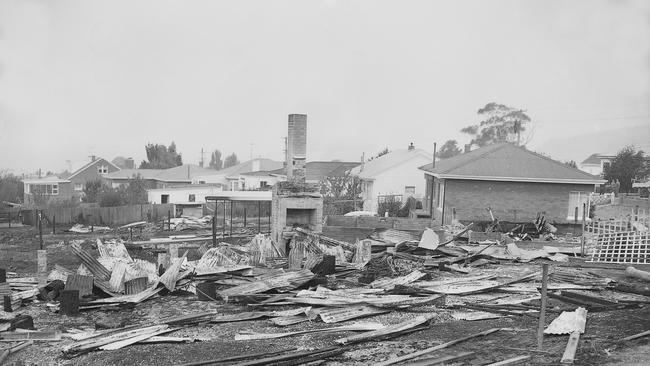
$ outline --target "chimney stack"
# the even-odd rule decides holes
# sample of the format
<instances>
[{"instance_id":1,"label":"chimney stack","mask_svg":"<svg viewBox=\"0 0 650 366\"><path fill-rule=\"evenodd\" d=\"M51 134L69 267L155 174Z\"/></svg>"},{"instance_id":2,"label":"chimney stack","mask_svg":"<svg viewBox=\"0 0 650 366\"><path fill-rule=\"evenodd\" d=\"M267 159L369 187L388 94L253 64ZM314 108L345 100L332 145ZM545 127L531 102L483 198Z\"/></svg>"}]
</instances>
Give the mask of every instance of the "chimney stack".
<instances>
[{"instance_id":1,"label":"chimney stack","mask_svg":"<svg viewBox=\"0 0 650 366\"><path fill-rule=\"evenodd\" d=\"M125 159L124 164L125 168L128 169L134 169L135 165L134 160L132 157L128 157L130 158Z\"/></svg>"},{"instance_id":2,"label":"chimney stack","mask_svg":"<svg viewBox=\"0 0 650 366\"><path fill-rule=\"evenodd\" d=\"M464 147L464 153L467 153L471 151L471 144L465 144Z\"/></svg>"},{"instance_id":3,"label":"chimney stack","mask_svg":"<svg viewBox=\"0 0 650 366\"><path fill-rule=\"evenodd\" d=\"M290 114L288 118L287 158L286 164L287 166L287 179L304 182L306 173L305 169L306 157L306 142L307 114Z\"/></svg>"},{"instance_id":4,"label":"chimney stack","mask_svg":"<svg viewBox=\"0 0 650 366\"><path fill-rule=\"evenodd\" d=\"M410 150L414 150L415 148L414 144L413 143L412 141L408 147L409 152Z\"/></svg>"},{"instance_id":5,"label":"chimney stack","mask_svg":"<svg viewBox=\"0 0 650 366\"><path fill-rule=\"evenodd\" d=\"M96 156L95 155L91 155L91 162L97 161L96 160Z\"/></svg>"}]
</instances>

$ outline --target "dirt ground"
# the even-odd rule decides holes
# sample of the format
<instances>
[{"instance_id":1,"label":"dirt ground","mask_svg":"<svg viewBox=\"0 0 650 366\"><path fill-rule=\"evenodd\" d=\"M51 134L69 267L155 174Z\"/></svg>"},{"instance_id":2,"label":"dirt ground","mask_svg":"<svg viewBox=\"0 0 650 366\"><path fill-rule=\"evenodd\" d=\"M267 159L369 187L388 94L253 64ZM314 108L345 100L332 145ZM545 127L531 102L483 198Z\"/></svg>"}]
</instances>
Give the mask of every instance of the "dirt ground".
<instances>
[{"instance_id":1,"label":"dirt ground","mask_svg":"<svg viewBox=\"0 0 650 366\"><path fill-rule=\"evenodd\" d=\"M451 318L449 307L427 307L397 311L360 320L381 323L385 325L398 323L426 313L435 315L430 328L388 340L355 344L344 354L325 360L325 365L368 365L493 328L504 328L498 332L453 346L430 355L440 357L468 351L475 352L473 356L452 365L483 365L522 355L533 356L524 364L537 365L551 365L558 364L569 336L545 336L543 352L537 351L537 318L528 316L512 316L480 321L456 321ZM277 339L249 341L234 341L234 335L241 331L251 331L265 333L326 328L332 326L321 322L307 322L285 327L277 327L267 319L231 323L205 324L184 328L167 335L196 338L194 343L133 345L116 351L98 351L70 359L64 357L60 349L73 341L66 338L59 342L41 342L9 357L8 361L24 360L26 364L45 365L152 365L174 364L292 348L303 350L336 346L335 340L350 333L322 334L309 334ZM117 311L89 311L75 317L64 316L50 311L45 302L35 301L22 307L18 313L31 315L38 330L94 329L96 323L105 319L117 320L125 325L154 323L161 318L207 311L228 314L261 309L257 307L225 303L221 301L209 302L199 301L194 294L180 292L147 300L133 308ZM621 338L650 329L650 305L642 308L588 313L586 333L581 336L575 365L650 365L650 336L628 342L620 342ZM21 276L33 275L36 269L36 250L40 246L36 230L28 228L0 228L0 266ZM114 233L102 234L66 234L46 235L44 239L48 254L48 268L58 264L74 270L81 264L69 249L70 240L84 240L83 248L97 255L93 245L97 237L114 238ZM514 264L504 262L500 265L503 271L517 272L539 267L538 263ZM156 262L156 253L149 250L131 250L131 256ZM592 269L588 270L616 279L624 275L621 270ZM550 314L547 318L547 325L554 318L557 310L568 305L551 300L549 304ZM447 305L459 302L460 297L447 296ZM275 306L273 310L286 309Z\"/></svg>"}]
</instances>

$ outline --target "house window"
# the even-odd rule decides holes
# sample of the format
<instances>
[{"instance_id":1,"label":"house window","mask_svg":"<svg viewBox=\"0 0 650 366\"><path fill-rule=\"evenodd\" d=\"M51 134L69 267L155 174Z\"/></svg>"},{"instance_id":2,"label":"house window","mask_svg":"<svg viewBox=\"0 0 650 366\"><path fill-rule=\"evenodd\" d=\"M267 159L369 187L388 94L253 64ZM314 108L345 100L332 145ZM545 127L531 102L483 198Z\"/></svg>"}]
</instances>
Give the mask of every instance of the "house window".
<instances>
[{"instance_id":1,"label":"house window","mask_svg":"<svg viewBox=\"0 0 650 366\"><path fill-rule=\"evenodd\" d=\"M108 173L108 169L107 166L103 165L99 166L98 167L98 173L101 174L106 174Z\"/></svg>"},{"instance_id":2,"label":"house window","mask_svg":"<svg viewBox=\"0 0 650 366\"><path fill-rule=\"evenodd\" d=\"M266 181L260 181L260 188L264 188L268 187L268 182Z\"/></svg>"},{"instance_id":3,"label":"house window","mask_svg":"<svg viewBox=\"0 0 650 366\"><path fill-rule=\"evenodd\" d=\"M416 192L415 187L416 186L405 186L405 195L415 195Z\"/></svg>"},{"instance_id":4,"label":"house window","mask_svg":"<svg viewBox=\"0 0 650 366\"><path fill-rule=\"evenodd\" d=\"M164 204L169 203L169 195L167 194L162 194L161 197L161 204Z\"/></svg>"},{"instance_id":5,"label":"house window","mask_svg":"<svg viewBox=\"0 0 650 366\"><path fill-rule=\"evenodd\" d=\"M197 183L202 184L206 184L206 181L201 180Z\"/></svg>"},{"instance_id":6,"label":"house window","mask_svg":"<svg viewBox=\"0 0 650 366\"><path fill-rule=\"evenodd\" d=\"M31 184L28 189L28 193L44 195L58 195L59 193L59 189L58 184Z\"/></svg>"},{"instance_id":7,"label":"house window","mask_svg":"<svg viewBox=\"0 0 650 366\"><path fill-rule=\"evenodd\" d=\"M74 188L75 191L82 191L83 189L83 184L81 183L75 183Z\"/></svg>"},{"instance_id":8,"label":"house window","mask_svg":"<svg viewBox=\"0 0 650 366\"><path fill-rule=\"evenodd\" d=\"M189 194L189 195L188 201L190 202L194 202L196 201L195 194Z\"/></svg>"}]
</instances>

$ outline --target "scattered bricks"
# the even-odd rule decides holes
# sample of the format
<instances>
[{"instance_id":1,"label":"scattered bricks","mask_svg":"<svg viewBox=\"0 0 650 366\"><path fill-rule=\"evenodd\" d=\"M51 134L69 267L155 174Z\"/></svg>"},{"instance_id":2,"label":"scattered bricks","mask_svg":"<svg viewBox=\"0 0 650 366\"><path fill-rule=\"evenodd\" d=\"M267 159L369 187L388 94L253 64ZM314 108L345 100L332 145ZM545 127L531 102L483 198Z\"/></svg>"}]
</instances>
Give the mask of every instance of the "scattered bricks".
<instances>
[{"instance_id":1,"label":"scattered bricks","mask_svg":"<svg viewBox=\"0 0 650 366\"><path fill-rule=\"evenodd\" d=\"M128 295L136 294L141 292L147 289L148 283L148 278L146 277L140 277L125 282L124 284L125 290L125 294Z\"/></svg>"},{"instance_id":2,"label":"scattered bricks","mask_svg":"<svg viewBox=\"0 0 650 366\"><path fill-rule=\"evenodd\" d=\"M79 314L79 306L80 302L79 297L80 293L79 290L72 290L66 289L61 292L60 304L59 313L63 315L70 315L70 316Z\"/></svg>"},{"instance_id":3,"label":"scattered bricks","mask_svg":"<svg viewBox=\"0 0 650 366\"><path fill-rule=\"evenodd\" d=\"M74 274L67 277L65 288L67 290L77 290L80 298L92 295L93 284L94 276L87 276Z\"/></svg>"},{"instance_id":4,"label":"scattered bricks","mask_svg":"<svg viewBox=\"0 0 650 366\"><path fill-rule=\"evenodd\" d=\"M0 283L5 283L6 281L6 269L2 268L0 268Z\"/></svg>"},{"instance_id":5,"label":"scattered bricks","mask_svg":"<svg viewBox=\"0 0 650 366\"><path fill-rule=\"evenodd\" d=\"M214 301L216 298L216 284L213 282L204 282L196 285L196 290L198 297L199 301Z\"/></svg>"},{"instance_id":6,"label":"scattered bricks","mask_svg":"<svg viewBox=\"0 0 650 366\"><path fill-rule=\"evenodd\" d=\"M312 272L317 276L330 275L335 273L335 256L329 255L324 255L321 262L317 264L312 268Z\"/></svg>"}]
</instances>

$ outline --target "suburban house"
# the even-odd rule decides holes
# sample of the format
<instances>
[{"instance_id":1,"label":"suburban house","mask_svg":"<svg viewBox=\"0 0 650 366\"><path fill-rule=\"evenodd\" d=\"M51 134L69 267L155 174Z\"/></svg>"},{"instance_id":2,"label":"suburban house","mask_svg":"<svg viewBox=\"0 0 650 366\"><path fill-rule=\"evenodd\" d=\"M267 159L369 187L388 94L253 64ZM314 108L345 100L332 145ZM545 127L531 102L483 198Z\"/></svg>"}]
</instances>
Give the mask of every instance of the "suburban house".
<instances>
[{"instance_id":1,"label":"suburban house","mask_svg":"<svg viewBox=\"0 0 650 366\"><path fill-rule=\"evenodd\" d=\"M74 198L78 200L83 194L83 190L86 183L90 181L103 179L108 174L120 171L120 168L111 162L103 158L92 156L91 161L85 164L70 174L64 177L54 176L50 176L43 178L23 180L24 188L24 200L25 204L45 203L55 201L65 201Z\"/></svg>"},{"instance_id":2,"label":"suburban house","mask_svg":"<svg viewBox=\"0 0 650 366\"><path fill-rule=\"evenodd\" d=\"M606 167L610 166L612 161L616 157L613 155L607 155L596 153L591 155L579 164L578 167L579 169L592 175L598 176L602 177Z\"/></svg>"},{"instance_id":3,"label":"suburban house","mask_svg":"<svg viewBox=\"0 0 650 366\"><path fill-rule=\"evenodd\" d=\"M148 198L148 202L157 204L168 203L193 205L206 203L205 197L214 195L222 191L220 186L209 184L188 184L171 187L147 189Z\"/></svg>"},{"instance_id":4,"label":"suburban house","mask_svg":"<svg viewBox=\"0 0 650 366\"><path fill-rule=\"evenodd\" d=\"M453 157L424 165L420 169L425 172L426 186L424 207L438 224L449 224L455 219L463 221L490 221L491 217L486 208L491 209L494 216L501 220L516 222L527 222L535 219L538 214L543 214L550 221L557 223L567 223L574 222L577 207L579 220L582 220L583 202L589 211L588 198L596 186L606 182L602 179L511 143L501 143L487 146ZM588 217L588 211L584 214Z\"/></svg>"},{"instance_id":5,"label":"suburban house","mask_svg":"<svg viewBox=\"0 0 650 366\"><path fill-rule=\"evenodd\" d=\"M389 198L399 201L411 196L420 199L424 196L424 181L419 167L432 161L432 155L424 150L415 148L412 144L406 149L396 150L363 163L351 170L351 174L361 179L361 186L364 211L378 212L379 203Z\"/></svg>"},{"instance_id":6,"label":"suburban house","mask_svg":"<svg viewBox=\"0 0 650 366\"><path fill-rule=\"evenodd\" d=\"M69 176L66 179L70 181L76 194L81 195L86 183L90 181L101 180L108 174L115 172L120 171L120 168L111 162L103 158L92 156L91 161L75 171Z\"/></svg>"},{"instance_id":7,"label":"suburban house","mask_svg":"<svg viewBox=\"0 0 650 366\"><path fill-rule=\"evenodd\" d=\"M33 179L24 179L23 182L24 186L23 201L25 205L43 204L48 202L59 201L68 201L72 199L75 194L71 181L67 179L62 179L56 176L46 176L48 177Z\"/></svg>"},{"instance_id":8,"label":"suburban house","mask_svg":"<svg viewBox=\"0 0 650 366\"><path fill-rule=\"evenodd\" d=\"M167 169L123 169L117 172L108 174L103 177L113 188L115 188L128 183L133 177L138 176L146 182L148 188L164 188L191 184L196 176L210 174L215 172L215 170L203 168L193 164L187 164Z\"/></svg>"},{"instance_id":9,"label":"suburban house","mask_svg":"<svg viewBox=\"0 0 650 366\"><path fill-rule=\"evenodd\" d=\"M284 163L263 158L256 158L231 167L225 168L217 171L213 170L206 174L194 176L192 180L193 184L217 184L222 186L224 190L234 191L241 190L259 189L268 186L273 186L278 179L268 174L271 171L281 168ZM259 173L257 174L248 174L250 173Z\"/></svg>"}]
</instances>

